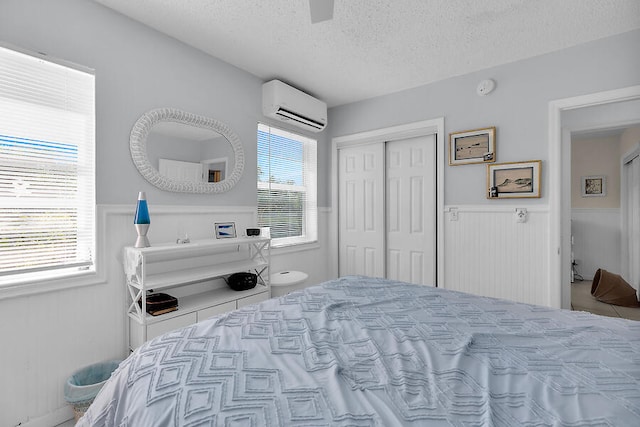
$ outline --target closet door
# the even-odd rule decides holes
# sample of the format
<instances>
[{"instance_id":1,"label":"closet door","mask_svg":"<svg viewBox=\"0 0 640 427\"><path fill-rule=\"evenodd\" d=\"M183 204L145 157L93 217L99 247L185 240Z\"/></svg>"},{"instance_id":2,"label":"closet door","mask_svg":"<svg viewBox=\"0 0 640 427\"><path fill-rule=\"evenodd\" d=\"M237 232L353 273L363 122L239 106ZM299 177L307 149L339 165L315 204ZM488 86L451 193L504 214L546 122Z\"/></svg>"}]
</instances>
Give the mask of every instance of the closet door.
<instances>
[{"instance_id":1,"label":"closet door","mask_svg":"<svg viewBox=\"0 0 640 427\"><path fill-rule=\"evenodd\" d=\"M623 269L625 277L636 290L640 296L640 285L640 157L637 152L635 154L626 159L623 163L623 193L623 239L626 247L623 247Z\"/></svg>"},{"instance_id":2,"label":"closet door","mask_svg":"<svg viewBox=\"0 0 640 427\"><path fill-rule=\"evenodd\" d=\"M338 150L338 223L339 275L362 275L386 278L420 284L434 285L436 280L436 148L434 135L423 136L381 143L343 147Z\"/></svg>"},{"instance_id":3,"label":"closet door","mask_svg":"<svg viewBox=\"0 0 640 427\"><path fill-rule=\"evenodd\" d=\"M364 275L372 277L385 277L385 230L384 217L385 213L384 188L384 142L338 149L338 181L339 201L338 213L339 233L338 241L339 257L339 275Z\"/></svg>"},{"instance_id":4,"label":"closet door","mask_svg":"<svg viewBox=\"0 0 640 427\"><path fill-rule=\"evenodd\" d=\"M436 194L435 135L429 135L386 143L386 176L387 272L387 278L418 284L434 285L436 280L435 268L436 256Z\"/></svg>"}]
</instances>

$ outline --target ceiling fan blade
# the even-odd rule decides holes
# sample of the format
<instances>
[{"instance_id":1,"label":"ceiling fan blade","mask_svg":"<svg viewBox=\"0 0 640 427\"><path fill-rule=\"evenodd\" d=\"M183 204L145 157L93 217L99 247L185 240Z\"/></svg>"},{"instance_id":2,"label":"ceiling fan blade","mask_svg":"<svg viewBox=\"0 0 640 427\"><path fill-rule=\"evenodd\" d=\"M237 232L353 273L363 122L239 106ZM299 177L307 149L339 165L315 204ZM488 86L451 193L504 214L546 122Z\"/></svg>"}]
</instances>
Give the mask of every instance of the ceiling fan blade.
<instances>
[{"instance_id":1,"label":"ceiling fan blade","mask_svg":"<svg viewBox=\"0 0 640 427\"><path fill-rule=\"evenodd\" d=\"M332 19L333 17L334 0L309 0L310 9L311 15L311 22L312 24Z\"/></svg>"}]
</instances>

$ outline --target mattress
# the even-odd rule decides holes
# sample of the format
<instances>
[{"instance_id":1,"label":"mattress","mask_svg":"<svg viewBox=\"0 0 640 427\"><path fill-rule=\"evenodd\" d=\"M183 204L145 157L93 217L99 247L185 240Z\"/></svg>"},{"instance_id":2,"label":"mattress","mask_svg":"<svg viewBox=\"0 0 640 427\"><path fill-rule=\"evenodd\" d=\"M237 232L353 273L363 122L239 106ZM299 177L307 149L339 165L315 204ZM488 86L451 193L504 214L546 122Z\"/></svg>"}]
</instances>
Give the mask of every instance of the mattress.
<instances>
[{"instance_id":1,"label":"mattress","mask_svg":"<svg viewBox=\"0 0 640 427\"><path fill-rule=\"evenodd\" d=\"M535 306L393 281L360 277L345 277L253 305L158 337L144 344L121 363L77 426L411 426L638 426L640 418L640 322Z\"/></svg>"}]
</instances>

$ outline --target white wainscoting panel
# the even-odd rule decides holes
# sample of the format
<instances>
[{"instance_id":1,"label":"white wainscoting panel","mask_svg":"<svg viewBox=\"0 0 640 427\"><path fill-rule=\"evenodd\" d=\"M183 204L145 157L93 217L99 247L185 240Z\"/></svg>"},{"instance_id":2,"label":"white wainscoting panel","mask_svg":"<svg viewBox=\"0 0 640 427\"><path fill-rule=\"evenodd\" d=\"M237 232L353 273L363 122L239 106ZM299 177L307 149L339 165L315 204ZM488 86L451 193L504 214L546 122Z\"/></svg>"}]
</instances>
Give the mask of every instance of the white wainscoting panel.
<instances>
[{"instance_id":1,"label":"white wainscoting panel","mask_svg":"<svg viewBox=\"0 0 640 427\"><path fill-rule=\"evenodd\" d=\"M98 284L71 287L54 291L0 299L0 426L52 427L73 417L71 409L64 400L63 388L66 380L74 371L92 363L127 356L126 300L127 296L121 260L123 247L135 243L134 219L135 199L130 206L110 205L98 206L98 267L103 280ZM151 226L148 234L151 244L171 242L187 233L192 240L214 237L214 222L234 221L239 234L243 233L245 228L255 226L256 207L176 206L156 206L150 201ZM324 208L319 215L319 243L292 254L272 254L273 267L307 271L311 285L335 277L337 268L328 257L330 235L328 229L330 211Z\"/></svg>"},{"instance_id":2,"label":"white wainscoting panel","mask_svg":"<svg viewBox=\"0 0 640 427\"><path fill-rule=\"evenodd\" d=\"M571 210L572 224L573 246L574 258L578 264L576 268L578 273L586 280L592 280L597 269L602 268L612 273L621 274L622 270L621 253L621 214L620 209L597 209L577 208Z\"/></svg>"},{"instance_id":3,"label":"white wainscoting panel","mask_svg":"<svg viewBox=\"0 0 640 427\"><path fill-rule=\"evenodd\" d=\"M446 207L444 216L445 274L444 288L485 296L503 298L519 302L543 305L549 305L548 262L548 242L549 224L547 207L531 207L524 203L517 206L454 206ZM528 220L524 223L516 223L515 207L528 209ZM457 209L458 221L451 221L450 207Z\"/></svg>"}]
</instances>

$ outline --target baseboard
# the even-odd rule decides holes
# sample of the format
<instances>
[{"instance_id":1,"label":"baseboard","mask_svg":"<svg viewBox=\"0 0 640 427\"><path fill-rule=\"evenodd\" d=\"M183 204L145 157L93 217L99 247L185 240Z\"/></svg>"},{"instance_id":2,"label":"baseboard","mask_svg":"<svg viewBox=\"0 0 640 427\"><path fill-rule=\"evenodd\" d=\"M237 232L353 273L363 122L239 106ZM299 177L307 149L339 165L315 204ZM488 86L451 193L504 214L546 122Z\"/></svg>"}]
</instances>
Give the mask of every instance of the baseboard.
<instances>
[{"instance_id":1,"label":"baseboard","mask_svg":"<svg viewBox=\"0 0 640 427\"><path fill-rule=\"evenodd\" d=\"M74 418L73 411L71 407L67 405L55 411L44 416L32 419L23 423L18 424L18 426L23 427L54 427L71 420Z\"/></svg>"}]
</instances>

